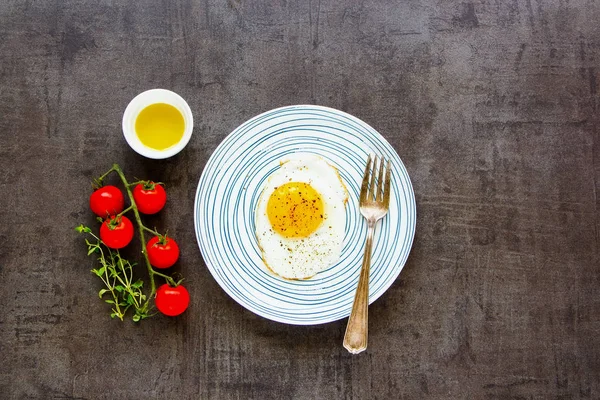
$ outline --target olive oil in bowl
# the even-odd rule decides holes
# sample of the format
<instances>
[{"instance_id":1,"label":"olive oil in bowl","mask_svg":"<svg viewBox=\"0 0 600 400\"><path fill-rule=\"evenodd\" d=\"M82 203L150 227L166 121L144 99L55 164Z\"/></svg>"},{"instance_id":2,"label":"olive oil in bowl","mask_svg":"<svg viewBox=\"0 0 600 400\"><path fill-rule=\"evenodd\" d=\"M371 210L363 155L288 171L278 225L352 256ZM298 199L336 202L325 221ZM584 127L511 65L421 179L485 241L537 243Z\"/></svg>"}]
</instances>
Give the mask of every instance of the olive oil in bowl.
<instances>
[{"instance_id":1,"label":"olive oil in bowl","mask_svg":"<svg viewBox=\"0 0 600 400\"><path fill-rule=\"evenodd\" d=\"M178 143L183 137L185 126L184 118L180 111L175 107L166 103L155 103L147 106L138 114L135 123L135 131L142 144L153 149L160 150L164 150Z\"/></svg>"},{"instance_id":2,"label":"olive oil in bowl","mask_svg":"<svg viewBox=\"0 0 600 400\"><path fill-rule=\"evenodd\" d=\"M171 157L183 150L191 139L194 124L192 112L186 101L179 95L171 91L163 89L151 89L139 94L128 104L123 115L122 125L123 133L128 145L140 155L153 159L163 159Z\"/></svg>"}]
</instances>

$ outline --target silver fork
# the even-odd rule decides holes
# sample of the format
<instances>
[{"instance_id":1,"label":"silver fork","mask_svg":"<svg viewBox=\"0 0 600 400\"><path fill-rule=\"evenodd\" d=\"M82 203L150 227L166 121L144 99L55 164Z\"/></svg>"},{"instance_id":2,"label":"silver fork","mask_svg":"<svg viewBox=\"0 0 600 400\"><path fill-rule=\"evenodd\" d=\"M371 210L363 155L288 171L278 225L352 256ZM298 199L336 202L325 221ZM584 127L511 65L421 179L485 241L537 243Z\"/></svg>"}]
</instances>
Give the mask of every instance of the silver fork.
<instances>
[{"instance_id":1,"label":"silver fork","mask_svg":"<svg viewBox=\"0 0 600 400\"><path fill-rule=\"evenodd\" d=\"M388 159L385 169L385 182L384 178L384 168L385 158L375 156L372 167L371 155L369 155L366 166L361 187L360 198L360 212L366 220L368 228L364 256L357 289L343 342L344 347L352 354L357 354L367 349L368 329L369 278L372 244L376 223L387 214L389 208L390 194L391 164ZM375 179L378 158L379 160L379 168L377 180Z\"/></svg>"}]
</instances>

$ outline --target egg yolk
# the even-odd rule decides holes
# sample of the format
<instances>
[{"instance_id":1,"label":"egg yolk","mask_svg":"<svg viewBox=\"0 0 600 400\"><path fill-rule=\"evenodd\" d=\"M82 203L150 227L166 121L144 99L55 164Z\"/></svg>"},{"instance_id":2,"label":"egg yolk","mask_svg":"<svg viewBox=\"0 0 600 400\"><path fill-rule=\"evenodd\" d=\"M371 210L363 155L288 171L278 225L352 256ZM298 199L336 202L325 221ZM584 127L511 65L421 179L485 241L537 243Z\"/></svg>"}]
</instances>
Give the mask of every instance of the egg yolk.
<instances>
[{"instance_id":1,"label":"egg yolk","mask_svg":"<svg viewBox=\"0 0 600 400\"><path fill-rule=\"evenodd\" d=\"M276 188L269 198L267 205L267 214L270 222L274 230L281 235L290 238L301 238L306 237L315 231L323 221L323 202L321 196L311 185L301 182L289 182Z\"/></svg>"}]
</instances>

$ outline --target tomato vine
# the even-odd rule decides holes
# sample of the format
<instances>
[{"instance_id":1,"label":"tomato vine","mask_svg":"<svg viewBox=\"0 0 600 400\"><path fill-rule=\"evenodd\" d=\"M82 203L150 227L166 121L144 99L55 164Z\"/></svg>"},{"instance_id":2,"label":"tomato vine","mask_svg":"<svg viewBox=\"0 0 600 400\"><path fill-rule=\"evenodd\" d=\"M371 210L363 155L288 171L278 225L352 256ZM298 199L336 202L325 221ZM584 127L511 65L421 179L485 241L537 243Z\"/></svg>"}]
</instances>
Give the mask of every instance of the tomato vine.
<instances>
[{"instance_id":1,"label":"tomato vine","mask_svg":"<svg viewBox=\"0 0 600 400\"><path fill-rule=\"evenodd\" d=\"M106 294L110 294L111 298L104 301L112 306L111 317L123 320L129 308L133 307L135 311L133 317L136 322L153 315L151 313L153 306L151 302L157 293L156 277L162 277L170 286L177 287L183 279L177 281L172 277L154 270L151 265L146 247L145 231L161 238L165 237L156 231L145 226L142 221L131 188L135 186L141 182L129 183L119 165L114 163L112 168L94 181L95 186L102 187L104 180L112 173L118 175L130 201L130 205L118 214L116 218L122 217L125 213L133 212L141 244L144 263L146 267L150 284L149 292L145 294L143 290L144 282L140 279L134 281L133 270L135 263L131 263L123 258L118 251L107 246L99 237L95 235L89 227L81 225L75 229L79 232L89 235L94 240L90 241L86 237L86 243L88 247L88 255L96 255L100 264L100 268L95 268L90 271L100 278L106 287L97 293L102 300Z\"/></svg>"}]
</instances>

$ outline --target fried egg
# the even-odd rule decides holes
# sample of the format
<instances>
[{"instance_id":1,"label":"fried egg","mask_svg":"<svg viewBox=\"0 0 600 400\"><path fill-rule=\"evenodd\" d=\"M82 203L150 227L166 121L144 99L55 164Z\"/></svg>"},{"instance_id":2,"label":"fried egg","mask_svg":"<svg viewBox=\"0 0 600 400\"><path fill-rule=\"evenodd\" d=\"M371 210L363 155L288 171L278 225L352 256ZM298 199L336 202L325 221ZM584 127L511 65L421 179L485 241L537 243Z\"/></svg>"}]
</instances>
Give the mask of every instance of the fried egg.
<instances>
[{"instance_id":1,"label":"fried egg","mask_svg":"<svg viewBox=\"0 0 600 400\"><path fill-rule=\"evenodd\" d=\"M321 157L311 154L297 154L281 161L280 166L268 179L259 198L255 212L256 234L265 264L270 271L285 279L307 279L335 264L340 257L345 231L345 208L348 197L348 192L337 170Z\"/></svg>"}]
</instances>

